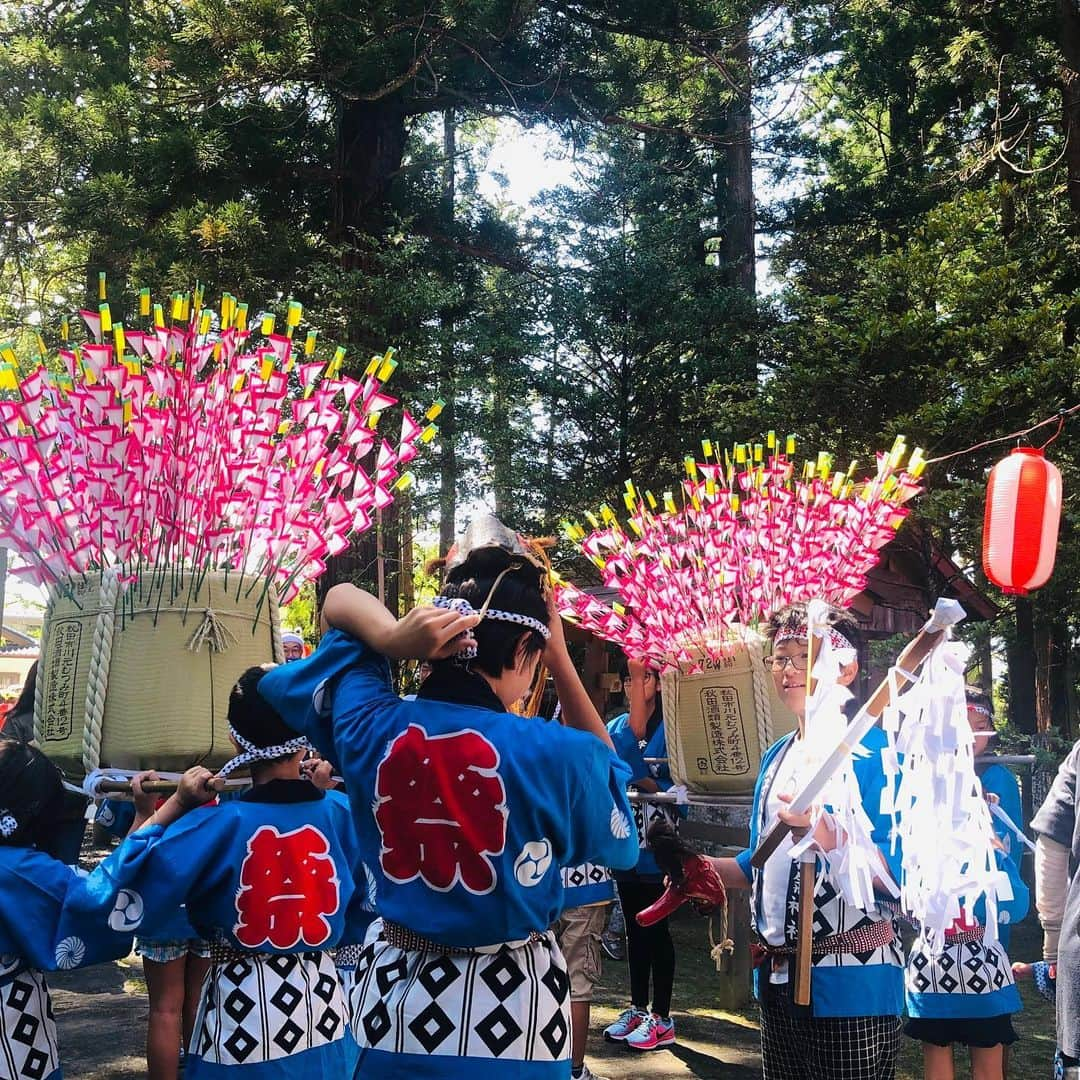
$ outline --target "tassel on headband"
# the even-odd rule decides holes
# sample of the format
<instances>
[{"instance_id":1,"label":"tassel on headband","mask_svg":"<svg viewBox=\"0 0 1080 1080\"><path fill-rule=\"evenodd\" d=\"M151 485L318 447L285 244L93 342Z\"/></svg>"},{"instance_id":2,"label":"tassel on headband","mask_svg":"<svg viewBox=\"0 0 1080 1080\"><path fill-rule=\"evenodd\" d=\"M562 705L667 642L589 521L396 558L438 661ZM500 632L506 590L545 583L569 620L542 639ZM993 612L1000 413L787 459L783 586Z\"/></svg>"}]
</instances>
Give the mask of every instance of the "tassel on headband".
<instances>
[{"instance_id":1,"label":"tassel on headband","mask_svg":"<svg viewBox=\"0 0 1080 1080\"><path fill-rule=\"evenodd\" d=\"M240 767L262 761L269 761L286 757L300 749L311 750L312 746L306 737L300 736L269 747L258 747L243 737L230 724L229 731L234 741L242 748L243 752L230 759L219 771L219 775L224 778Z\"/></svg>"},{"instance_id":2,"label":"tassel on headband","mask_svg":"<svg viewBox=\"0 0 1080 1080\"><path fill-rule=\"evenodd\" d=\"M18 821L12 812L5 808L0 810L0 837L7 838L14 836L18 829Z\"/></svg>"}]
</instances>

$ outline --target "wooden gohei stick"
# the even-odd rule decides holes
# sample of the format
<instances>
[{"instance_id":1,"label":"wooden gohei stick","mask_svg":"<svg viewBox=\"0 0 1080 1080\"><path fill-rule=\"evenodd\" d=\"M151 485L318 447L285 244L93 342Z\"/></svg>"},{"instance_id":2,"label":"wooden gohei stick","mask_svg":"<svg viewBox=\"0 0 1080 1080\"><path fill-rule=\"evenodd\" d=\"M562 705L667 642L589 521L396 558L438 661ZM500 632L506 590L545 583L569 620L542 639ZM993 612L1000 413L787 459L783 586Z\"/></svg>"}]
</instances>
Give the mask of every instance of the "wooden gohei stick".
<instances>
[{"instance_id":1,"label":"wooden gohei stick","mask_svg":"<svg viewBox=\"0 0 1080 1080\"><path fill-rule=\"evenodd\" d=\"M809 1006L811 998L814 892L816 873L816 853L808 849L801 854L799 868L799 889L798 934L796 943L793 999L796 1005ZM812 622L808 629L807 650L808 654L806 688L807 701L815 691L817 680L814 673L819 644Z\"/></svg>"}]
</instances>

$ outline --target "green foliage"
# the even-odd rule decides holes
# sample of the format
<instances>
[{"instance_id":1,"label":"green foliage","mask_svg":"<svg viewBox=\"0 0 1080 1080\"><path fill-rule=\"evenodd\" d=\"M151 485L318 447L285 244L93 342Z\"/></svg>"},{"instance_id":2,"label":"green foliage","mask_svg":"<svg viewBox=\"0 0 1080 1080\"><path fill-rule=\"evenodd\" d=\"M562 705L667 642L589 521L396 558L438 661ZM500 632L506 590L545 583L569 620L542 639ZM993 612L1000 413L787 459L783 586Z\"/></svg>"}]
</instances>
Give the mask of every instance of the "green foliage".
<instances>
[{"instance_id":1,"label":"green foliage","mask_svg":"<svg viewBox=\"0 0 1080 1080\"><path fill-rule=\"evenodd\" d=\"M108 271L113 308L129 308L137 285L163 292L199 280L277 309L294 296L317 318L322 339L346 341L354 365L392 342L404 359L394 388L410 403L452 399L456 459L421 456L413 505L421 524L433 523L443 480L467 513L485 503L524 530L553 531L560 519L615 495L626 477L663 491L703 435L722 443L772 428L798 433L804 446L862 460L902 432L940 459L998 434L1021 429L1077 401L1080 327L1080 223L1068 200L1067 134L1061 122L1063 7L1049 3L860 0L842 5L620 0L361 0L76 0L0 6L0 323L23 357L34 355L37 329L82 306L100 268ZM528 212L483 194L490 147L508 119L558 132L579 164L579 182L544 194ZM985 471L1008 447L993 446L934 465L916 511L946 552L977 568ZM1080 560L1075 502L1067 498L1057 574L1034 602L1035 628L1051 625L1062 670L1080 633ZM758 186L757 222L778 287L756 298L736 281L736 240L751 208L739 198L738 147L747 140L776 187ZM1069 427L1051 450L1071 493L1080 479L1080 455ZM996 632L1013 651L1029 648L1006 618Z\"/></svg>"}]
</instances>

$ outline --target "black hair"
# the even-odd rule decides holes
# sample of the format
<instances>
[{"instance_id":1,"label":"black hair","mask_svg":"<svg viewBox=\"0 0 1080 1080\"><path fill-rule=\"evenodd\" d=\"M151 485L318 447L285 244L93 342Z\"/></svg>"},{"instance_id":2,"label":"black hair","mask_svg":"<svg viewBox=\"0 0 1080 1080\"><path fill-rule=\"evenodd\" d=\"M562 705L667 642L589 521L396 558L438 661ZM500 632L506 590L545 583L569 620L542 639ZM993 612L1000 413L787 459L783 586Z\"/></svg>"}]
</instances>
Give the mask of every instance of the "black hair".
<instances>
[{"instance_id":1,"label":"black hair","mask_svg":"<svg viewBox=\"0 0 1080 1080\"><path fill-rule=\"evenodd\" d=\"M256 666L244 671L235 684L230 694L228 709L228 721L230 726L247 741L260 748L276 746L298 737L299 733L287 725L278 713L258 691L258 685L269 668Z\"/></svg>"},{"instance_id":2,"label":"black hair","mask_svg":"<svg viewBox=\"0 0 1080 1080\"><path fill-rule=\"evenodd\" d=\"M773 641L782 632L805 631L808 623L807 608L806 603L796 603L781 608L770 617L765 633L769 640ZM828 605L824 621L830 628L835 629L851 642L852 646L858 651L862 644L862 632L856 620L847 612Z\"/></svg>"},{"instance_id":3,"label":"black hair","mask_svg":"<svg viewBox=\"0 0 1080 1080\"><path fill-rule=\"evenodd\" d=\"M64 816L64 791L61 772L38 748L14 740L0 738L0 845L37 848L50 852L50 845L57 837L57 828Z\"/></svg>"},{"instance_id":4,"label":"black hair","mask_svg":"<svg viewBox=\"0 0 1080 1080\"><path fill-rule=\"evenodd\" d=\"M549 619L546 599L543 591L544 571L524 558L511 555L499 548L483 548L474 552L461 564L451 570L441 591L444 597L466 599L476 610L480 610L490 596L490 608L530 617L547 626ZM477 642L477 657L471 661L472 668L496 678L516 666L518 643L524 633L523 653L526 660L543 653L547 641L539 631L508 621L485 618L471 631ZM497 579L509 566L511 570L495 585Z\"/></svg>"}]
</instances>

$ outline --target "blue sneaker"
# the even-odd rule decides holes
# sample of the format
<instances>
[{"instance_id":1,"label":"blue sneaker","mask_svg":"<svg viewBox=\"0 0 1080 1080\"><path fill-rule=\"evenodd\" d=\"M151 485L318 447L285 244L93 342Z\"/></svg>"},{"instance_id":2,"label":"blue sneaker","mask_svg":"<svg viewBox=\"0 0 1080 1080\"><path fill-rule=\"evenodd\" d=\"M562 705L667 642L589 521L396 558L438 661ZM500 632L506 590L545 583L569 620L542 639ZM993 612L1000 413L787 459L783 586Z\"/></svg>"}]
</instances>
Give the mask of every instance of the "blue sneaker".
<instances>
[{"instance_id":1,"label":"blue sneaker","mask_svg":"<svg viewBox=\"0 0 1080 1080\"><path fill-rule=\"evenodd\" d=\"M640 1027L649 1017L649 1012L631 1007L622 1012L617 1020L607 1027L603 1033L606 1040L616 1042L623 1042L627 1040L630 1034Z\"/></svg>"}]
</instances>

